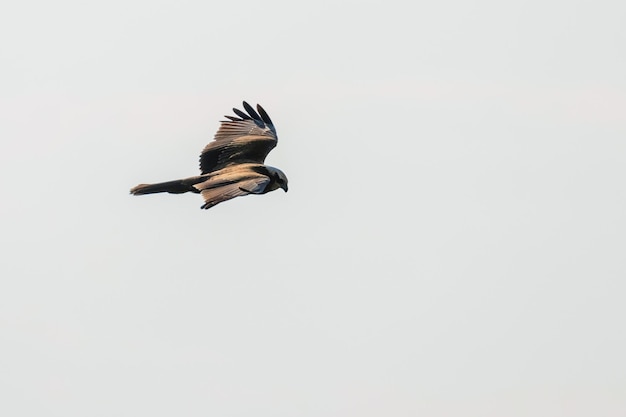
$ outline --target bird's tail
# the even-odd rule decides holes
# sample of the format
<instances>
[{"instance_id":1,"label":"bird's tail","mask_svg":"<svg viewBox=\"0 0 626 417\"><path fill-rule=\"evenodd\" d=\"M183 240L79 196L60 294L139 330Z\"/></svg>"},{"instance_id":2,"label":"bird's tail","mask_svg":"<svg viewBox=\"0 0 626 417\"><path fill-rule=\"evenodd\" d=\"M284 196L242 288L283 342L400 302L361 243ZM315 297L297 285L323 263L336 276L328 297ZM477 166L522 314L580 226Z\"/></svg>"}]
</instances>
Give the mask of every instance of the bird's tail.
<instances>
[{"instance_id":1,"label":"bird's tail","mask_svg":"<svg viewBox=\"0 0 626 417\"><path fill-rule=\"evenodd\" d=\"M165 192L175 194L190 192L198 193L200 191L193 187L193 185L198 182L198 177L194 177L190 178L152 184L140 184L134 187L129 192L134 195L140 195Z\"/></svg>"}]
</instances>

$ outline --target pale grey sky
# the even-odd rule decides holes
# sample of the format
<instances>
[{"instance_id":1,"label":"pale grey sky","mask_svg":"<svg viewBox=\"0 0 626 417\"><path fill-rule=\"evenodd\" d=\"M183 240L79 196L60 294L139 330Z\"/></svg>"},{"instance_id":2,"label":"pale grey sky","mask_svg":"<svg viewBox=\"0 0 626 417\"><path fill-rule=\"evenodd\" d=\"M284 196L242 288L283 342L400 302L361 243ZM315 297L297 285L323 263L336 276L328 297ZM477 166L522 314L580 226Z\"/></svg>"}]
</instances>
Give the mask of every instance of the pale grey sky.
<instances>
[{"instance_id":1,"label":"pale grey sky","mask_svg":"<svg viewBox=\"0 0 626 417\"><path fill-rule=\"evenodd\" d=\"M459 416L623 416L626 411L626 75L626 5L620 1L453 1L420 3L405 1L253 1L221 2L191 1L11 2L0 9L0 185L4 193L0 210L0 416L221 416L228 417ZM235 199L203 212L199 195L128 196L133 185L196 175L198 153L212 137L223 115L243 100L263 105L277 125L279 144L266 161L289 175L290 191Z\"/></svg>"}]
</instances>

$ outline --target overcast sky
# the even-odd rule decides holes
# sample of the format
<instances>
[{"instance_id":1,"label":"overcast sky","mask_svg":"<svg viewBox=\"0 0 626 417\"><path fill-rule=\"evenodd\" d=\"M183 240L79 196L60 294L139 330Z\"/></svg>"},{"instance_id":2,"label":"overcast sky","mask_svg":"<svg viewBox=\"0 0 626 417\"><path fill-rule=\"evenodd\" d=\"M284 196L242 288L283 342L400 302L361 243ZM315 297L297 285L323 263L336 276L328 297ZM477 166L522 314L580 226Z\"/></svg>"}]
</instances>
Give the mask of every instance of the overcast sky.
<instances>
[{"instance_id":1,"label":"overcast sky","mask_svg":"<svg viewBox=\"0 0 626 417\"><path fill-rule=\"evenodd\" d=\"M623 1L311 1L63 1L12 1L0 9L0 246L0 415L13 417L156 416L412 417L625 416L626 403L626 6ZM224 118L244 100L262 104L275 122L280 143L266 160L289 176L289 192L237 198L204 212L198 194L130 196L127 191L137 183L164 181L198 174L198 155Z\"/></svg>"}]
</instances>

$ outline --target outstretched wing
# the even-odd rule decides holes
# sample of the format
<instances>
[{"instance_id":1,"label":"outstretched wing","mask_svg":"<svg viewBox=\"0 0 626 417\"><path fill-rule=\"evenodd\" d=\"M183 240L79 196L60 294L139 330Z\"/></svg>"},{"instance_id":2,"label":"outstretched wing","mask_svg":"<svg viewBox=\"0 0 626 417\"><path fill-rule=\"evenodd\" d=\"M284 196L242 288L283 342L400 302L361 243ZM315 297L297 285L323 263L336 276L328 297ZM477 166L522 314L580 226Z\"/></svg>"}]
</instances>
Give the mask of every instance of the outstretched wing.
<instances>
[{"instance_id":1,"label":"outstretched wing","mask_svg":"<svg viewBox=\"0 0 626 417\"><path fill-rule=\"evenodd\" d=\"M236 197L251 194L260 194L264 192L267 186L271 182L270 178L263 176L258 176L258 177L232 183L227 183L217 187L202 190L201 193L206 203L201 208L206 209L210 208L224 201L226 201Z\"/></svg>"},{"instance_id":2,"label":"outstretched wing","mask_svg":"<svg viewBox=\"0 0 626 417\"><path fill-rule=\"evenodd\" d=\"M204 174L218 170L230 165L245 163L263 163L267 155L277 145L277 137L275 128L270 118L261 106L257 105L258 114L245 100L243 106L247 113L235 108L233 110L238 117L226 116L229 120L223 121L213 140L203 150L200 157L200 171Z\"/></svg>"}]
</instances>

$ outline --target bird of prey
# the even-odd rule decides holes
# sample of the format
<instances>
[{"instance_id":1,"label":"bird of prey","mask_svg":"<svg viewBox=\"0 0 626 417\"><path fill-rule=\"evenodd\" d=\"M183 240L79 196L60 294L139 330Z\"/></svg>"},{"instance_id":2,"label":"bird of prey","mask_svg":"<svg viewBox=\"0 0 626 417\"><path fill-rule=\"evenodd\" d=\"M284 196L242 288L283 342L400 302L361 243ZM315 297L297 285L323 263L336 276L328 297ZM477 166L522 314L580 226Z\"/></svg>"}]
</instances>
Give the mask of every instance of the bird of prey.
<instances>
[{"instance_id":1,"label":"bird of prey","mask_svg":"<svg viewBox=\"0 0 626 417\"><path fill-rule=\"evenodd\" d=\"M280 188L288 192L288 181L286 176L280 169L265 165L264 161L269 152L278 144L276 130L266 111L258 104L256 112L245 100L243 106L247 113L233 107L233 111L238 117L224 116L230 120L222 121L213 141L206 145L200 156L200 167L201 175L167 182L151 184L140 184L129 190L132 195L139 195L166 192L176 194L189 192L200 193L204 199L203 209L208 209L220 203L236 197L251 194L264 194Z\"/></svg>"}]
</instances>

